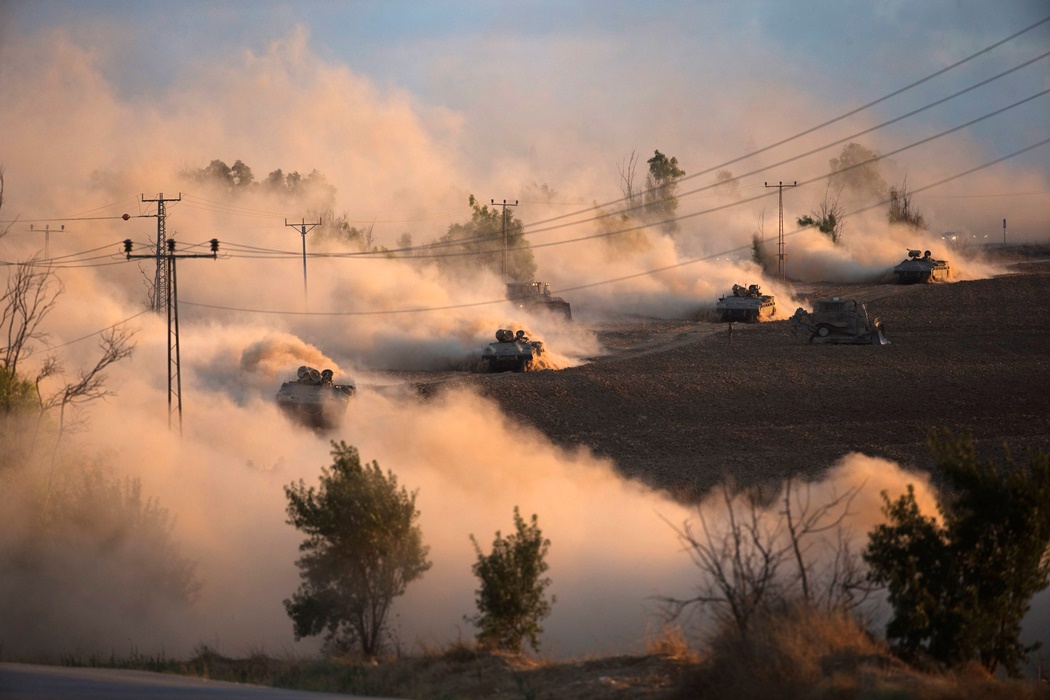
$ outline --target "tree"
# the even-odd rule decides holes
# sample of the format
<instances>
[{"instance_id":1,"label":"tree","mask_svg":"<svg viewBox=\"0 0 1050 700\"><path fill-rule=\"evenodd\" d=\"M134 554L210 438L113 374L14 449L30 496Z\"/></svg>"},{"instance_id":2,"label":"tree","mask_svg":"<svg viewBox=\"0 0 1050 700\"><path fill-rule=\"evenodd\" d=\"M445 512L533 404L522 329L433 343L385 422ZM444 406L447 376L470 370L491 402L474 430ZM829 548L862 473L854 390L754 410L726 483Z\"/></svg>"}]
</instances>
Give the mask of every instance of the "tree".
<instances>
[{"instance_id":1,"label":"tree","mask_svg":"<svg viewBox=\"0 0 1050 700\"><path fill-rule=\"evenodd\" d=\"M830 159L829 166L831 173L829 180L830 185L837 187L840 191L844 189L849 190L857 197L882 199L888 188L878 169L878 157L875 152L855 142L851 142L843 147L839 157Z\"/></svg>"},{"instance_id":2,"label":"tree","mask_svg":"<svg viewBox=\"0 0 1050 700\"><path fill-rule=\"evenodd\" d=\"M844 227L845 210L839 203L838 195L833 200L830 196L830 184L820 205L819 211L814 211L797 219L798 225L802 227L816 227L821 232L828 236L835 245L839 243Z\"/></svg>"},{"instance_id":3,"label":"tree","mask_svg":"<svg viewBox=\"0 0 1050 700\"><path fill-rule=\"evenodd\" d=\"M323 240L327 240L350 246L359 251L368 250L366 240L370 239L373 225L369 225L366 229L360 229L350 223L349 215L346 211L337 216L331 208L313 214L311 218L315 218L321 222L315 233L316 237Z\"/></svg>"},{"instance_id":4,"label":"tree","mask_svg":"<svg viewBox=\"0 0 1050 700\"><path fill-rule=\"evenodd\" d=\"M9 276L6 290L0 298L0 330L5 344L0 348L0 368L7 397L0 397L0 405L24 410L28 405L26 386L33 386L34 403L41 413L57 408L60 414L57 443L63 433L67 408L74 407L112 394L105 387L106 369L111 365L130 356L134 350L133 332L121 326L108 329L101 334L101 356L93 367L79 372L77 380L46 396L42 393L41 382L62 373L61 363L55 355L48 356L38 370L33 383L21 378L18 369L19 360L31 349L32 342L44 342L47 336L39 330L42 323L55 306L62 289L49 265L42 265L35 260L16 264Z\"/></svg>"},{"instance_id":5,"label":"tree","mask_svg":"<svg viewBox=\"0 0 1050 700\"><path fill-rule=\"evenodd\" d=\"M634 206L634 202L637 196L635 181L637 168L637 155L634 149L629 156L625 157L618 166L618 171L620 178L620 188L625 200L626 209L630 210Z\"/></svg>"},{"instance_id":6,"label":"tree","mask_svg":"<svg viewBox=\"0 0 1050 700\"><path fill-rule=\"evenodd\" d=\"M349 651L356 646L367 657L374 658L382 649L386 618L394 599L403 594L408 584L422 576L432 565L427 559L429 548L423 544L415 504L416 492L406 492L392 472L383 473L376 461L362 465L357 449L342 442L332 444L333 466L323 467L317 490L301 481L285 486L288 522L308 535L298 548L303 555L297 560L301 581L298 591L283 603L293 622L295 639L326 633L326 648L331 652Z\"/></svg>"},{"instance_id":7,"label":"tree","mask_svg":"<svg viewBox=\"0 0 1050 700\"><path fill-rule=\"evenodd\" d=\"M550 541L544 538L538 526L537 517L534 513L528 526L515 506L514 513L516 533L503 538L497 530L490 554L483 554L475 537L470 535L478 559L471 569L479 579L481 586L476 592L476 603L479 613L466 619L479 628L478 641L482 647L520 653L526 640L535 651L539 650L538 636L544 631L539 622L549 615L556 598L546 601L545 591L552 581L543 575L549 567L546 561Z\"/></svg>"},{"instance_id":8,"label":"tree","mask_svg":"<svg viewBox=\"0 0 1050 700\"><path fill-rule=\"evenodd\" d=\"M677 195L677 181L687 173L678 166L677 157L669 158L656 149L654 156L647 161L649 165L649 173L646 179L646 189L644 201L646 217L650 220L660 222L664 232L671 234L676 233L679 227L675 219L678 204Z\"/></svg>"},{"instance_id":9,"label":"tree","mask_svg":"<svg viewBox=\"0 0 1050 700\"><path fill-rule=\"evenodd\" d=\"M45 341L46 335L39 330L41 323L54 307L62 290L55 278L50 266L32 259L17 264L11 269L5 290L0 299L0 340L4 345L0 347L0 365L12 373L17 373L19 361L29 348L31 343Z\"/></svg>"},{"instance_id":10,"label":"tree","mask_svg":"<svg viewBox=\"0 0 1050 700\"><path fill-rule=\"evenodd\" d=\"M723 169L716 172L714 187L716 192L730 199L739 199L740 195L740 182L728 169Z\"/></svg>"},{"instance_id":11,"label":"tree","mask_svg":"<svg viewBox=\"0 0 1050 700\"><path fill-rule=\"evenodd\" d=\"M931 435L929 446L937 464L937 475L943 486L936 499L941 521L920 511L911 486L893 502L885 492L883 512L888 520L869 533L869 543L863 555L870 568L869 580L887 588L893 615L886 628L887 639L893 640L901 656L912 659L927 657L950 667L976 661L993 673L1002 665L1010 675L1018 676L1024 659L1039 646L1024 646L1020 641L1021 622L1030 606L1031 598L1050 584L1050 456L1040 451L1029 452L1022 462L1015 461L1007 448L1003 463L978 461L972 439L966 435L956 437L947 432Z\"/></svg>"},{"instance_id":12,"label":"tree","mask_svg":"<svg viewBox=\"0 0 1050 700\"><path fill-rule=\"evenodd\" d=\"M777 501L759 487L736 491L727 484L718 489L723 505L720 515L724 525L712 521L698 508L699 531L687 522L680 527L672 525L681 544L703 576L696 596L686 599L662 597L669 618L674 619L694 605L708 607L719 625L733 627L742 638L748 636L757 617L794 602L836 613L852 610L864 601L863 575L850 545L850 534L844 523L860 486L830 495L824 503L814 503L809 486L800 488L790 479L783 484L783 510L775 513L767 504Z\"/></svg>"},{"instance_id":13,"label":"tree","mask_svg":"<svg viewBox=\"0 0 1050 700\"><path fill-rule=\"evenodd\" d=\"M472 194L468 200L472 213L470 222L450 225L446 234L439 239L439 249L444 257L436 258L447 267L486 267L496 272L502 271L504 243L504 217L506 217L507 281L532 281L537 270L533 253L525 237L524 224L514 217L511 207L481 205Z\"/></svg>"},{"instance_id":14,"label":"tree","mask_svg":"<svg viewBox=\"0 0 1050 700\"><path fill-rule=\"evenodd\" d=\"M889 191L889 202L888 219L891 224L897 223L906 225L919 230L923 230L927 228L924 218L917 208L913 208L910 194L907 188L906 177L900 187L891 187Z\"/></svg>"}]
</instances>

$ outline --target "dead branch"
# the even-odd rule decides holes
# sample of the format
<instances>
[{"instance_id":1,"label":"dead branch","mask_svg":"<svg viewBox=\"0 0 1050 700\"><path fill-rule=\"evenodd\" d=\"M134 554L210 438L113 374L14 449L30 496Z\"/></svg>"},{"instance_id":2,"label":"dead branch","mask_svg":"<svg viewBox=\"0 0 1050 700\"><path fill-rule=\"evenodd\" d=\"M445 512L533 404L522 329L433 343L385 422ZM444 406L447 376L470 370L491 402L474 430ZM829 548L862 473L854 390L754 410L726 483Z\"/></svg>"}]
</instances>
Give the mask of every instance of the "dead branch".
<instances>
[{"instance_id":1,"label":"dead branch","mask_svg":"<svg viewBox=\"0 0 1050 700\"><path fill-rule=\"evenodd\" d=\"M0 301L0 331L5 337L5 346L0 347L0 362L9 372L16 373L18 362L32 341L43 341L47 336L38 330L41 323L54 307L57 299L62 291L61 283L55 277L50 265L38 264L35 259L16 264L8 279L7 287Z\"/></svg>"}]
</instances>

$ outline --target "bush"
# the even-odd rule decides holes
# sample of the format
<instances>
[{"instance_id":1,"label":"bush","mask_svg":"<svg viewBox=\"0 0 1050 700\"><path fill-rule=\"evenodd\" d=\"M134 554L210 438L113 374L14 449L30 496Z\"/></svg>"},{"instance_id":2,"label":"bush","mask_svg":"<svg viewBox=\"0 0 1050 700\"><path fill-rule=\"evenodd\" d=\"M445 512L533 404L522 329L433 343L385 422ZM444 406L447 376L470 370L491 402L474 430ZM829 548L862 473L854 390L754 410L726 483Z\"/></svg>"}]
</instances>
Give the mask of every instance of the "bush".
<instances>
[{"instance_id":1,"label":"bush","mask_svg":"<svg viewBox=\"0 0 1050 700\"><path fill-rule=\"evenodd\" d=\"M903 657L913 660L928 658L953 668L975 661L992 673L1002 665L1012 677L1019 675L1023 661L1038 647L1020 644L1021 621L1029 609L1032 596L1050 583L1050 456L1040 451L1030 452L1022 462L1015 461L1007 448L1003 463L978 461L972 440L967 436L954 437L948 432L930 437L930 448L937 460L937 473L944 485L938 498L939 520L920 512L911 487L893 502L884 491L884 513L889 521L871 532L864 558L870 566L870 580L887 587L894 614L885 631Z\"/></svg>"},{"instance_id":2,"label":"bush","mask_svg":"<svg viewBox=\"0 0 1050 700\"><path fill-rule=\"evenodd\" d=\"M476 592L477 616L465 618L480 629L477 639L482 647L519 653L526 639L534 650L539 650L538 636L543 630L538 621L550 614L554 598L549 603L545 597L545 590L550 584L550 579L542 577L549 567L545 560L551 542L543 538L535 513L527 526L516 506L514 512L516 533L504 538L497 530L490 555L483 553L472 534L471 539L477 555L477 561L471 569L481 582L481 587Z\"/></svg>"}]
</instances>

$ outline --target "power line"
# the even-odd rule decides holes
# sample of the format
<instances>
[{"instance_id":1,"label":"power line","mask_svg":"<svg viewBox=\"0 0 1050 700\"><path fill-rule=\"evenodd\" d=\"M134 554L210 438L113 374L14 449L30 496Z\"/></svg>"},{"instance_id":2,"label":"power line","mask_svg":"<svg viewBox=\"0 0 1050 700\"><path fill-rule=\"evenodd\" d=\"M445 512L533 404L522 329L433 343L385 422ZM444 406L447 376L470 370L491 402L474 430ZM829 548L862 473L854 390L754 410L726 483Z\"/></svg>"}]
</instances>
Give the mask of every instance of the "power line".
<instances>
[{"instance_id":1,"label":"power line","mask_svg":"<svg viewBox=\"0 0 1050 700\"><path fill-rule=\"evenodd\" d=\"M1050 21L1050 15L1008 36L933 73L847 112L788 137L738 157L710 167L694 174L685 176L680 180L686 180L710 173L776 148L857 114L944 74L972 60L997 48ZM532 223L527 225L543 224L582 214L626 201L627 198L619 198L581 211L570 213Z\"/></svg>"},{"instance_id":2,"label":"power line","mask_svg":"<svg viewBox=\"0 0 1050 700\"><path fill-rule=\"evenodd\" d=\"M147 313L151 313L152 309L146 309L136 314L97 331L66 342L58 345L48 346L47 349L49 351L56 350L82 341L101 334L107 331L117 327ZM36 353L36 351L30 351L23 355L27 357Z\"/></svg>"},{"instance_id":3,"label":"power line","mask_svg":"<svg viewBox=\"0 0 1050 700\"><path fill-rule=\"evenodd\" d=\"M506 299L432 307L375 311L340 311L336 312L310 311L304 312L227 306L188 301L182 302L187 305L225 311L274 315L319 316L375 316L433 312L505 303ZM734 248L623 276L565 288L558 291L563 292L578 291L651 275L748 250L748 244ZM951 176L910 190L913 193L925 191L995 165L1050 143L1050 137L1033 144ZM851 216L888 204L888 199L857 209L844 215ZM789 237L807 229L800 228L784 235Z\"/></svg>"}]
</instances>

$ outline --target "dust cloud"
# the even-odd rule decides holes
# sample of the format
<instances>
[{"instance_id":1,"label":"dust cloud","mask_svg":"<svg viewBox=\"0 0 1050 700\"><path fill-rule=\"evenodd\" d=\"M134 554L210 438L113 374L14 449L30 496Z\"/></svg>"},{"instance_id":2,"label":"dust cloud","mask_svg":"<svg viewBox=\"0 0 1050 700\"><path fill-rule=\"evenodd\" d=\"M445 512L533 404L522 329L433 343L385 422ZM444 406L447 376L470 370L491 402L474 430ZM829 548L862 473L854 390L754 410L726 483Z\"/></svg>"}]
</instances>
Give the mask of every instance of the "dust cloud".
<instances>
[{"instance_id":1,"label":"dust cloud","mask_svg":"<svg viewBox=\"0 0 1050 700\"><path fill-rule=\"evenodd\" d=\"M582 449L568 452L502 414L495 404L465 391L453 391L429 401L363 389L351 403L342 427L324 435L291 422L278 412L267 390L244 391L263 366L230 362L231 381L215 383L210 369L260 348L260 340L245 331L225 328L186 335L197 356L185 379L185 436L165 429L164 388L133 362L116 370L112 379L121 396L92 409L93 432L81 437L81 448L99 453L118 476L139 479L143 493L175 516L173 534L182 555L195 561L202 586L198 601L188 610L147 590L128 590L136 580L121 573L124 559L107 558L94 569L125 600L140 601L131 609L110 599L103 585L81 587L76 560L48 559L56 583L49 593L64 600L46 619L33 621L32 635L8 619L1 635L8 655L118 652L185 654L202 642L225 653L309 653L317 649L316 639L295 643L281 603L299 584L294 564L301 535L284 522L284 485L300 479L315 485L322 466L330 463L330 439L344 440L397 475L400 483L417 492L420 522L434 567L397 602L390 623L398 644L406 650L443 644L474 633L462 616L474 613L471 534L486 546L496 531L509 532L514 507L538 516L543 533L552 541L549 559L555 605L543 638L543 653L556 658L643 650L646 630L659 625L659 596L689 597L699 577L668 526L696 518L694 509L619 476L613 464ZM854 508L857 525L865 529L878 520L878 489L903 493L904 483L916 483L922 505L929 504L925 480L882 460L853 455L831 471L825 481L813 487L818 494L865 484ZM719 501L701 503L709 522L720 522ZM32 576L9 584L16 594L32 582ZM18 547L32 543L32 528L14 528L27 537ZM288 369L300 361L294 352L288 358ZM75 470L55 477L75 479Z\"/></svg>"},{"instance_id":2,"label":"dust cloud","mask_svg":"<svg viewBox=\"0 0 1050 700\"><path fill-rule=\"evenodd\" d=\"M204 583L192 609L129 594L129 604L105 604L128 559L111 557L88 586L44 619L1 622L4 654L102 650L183 653L202 641L230 653L313 649L295 643L280 601L295 591L298 535L284 521L283 485L301 478L314 484L334 438L346 440L419 493L422 527L435 567L398 604L393 628L404 645L454 639L473 610L470 534L484 543L511 526L513 506L536 515L551 544L552 591L558 598L543 641L552 654L567 655L637 648L653 612L652 595L685 595L696 575L666 524L691 518L690 509L619 477L611 463L556 447L474 395L456 392L431 402L371 389L366 378L384 371L464 371L499 328L520 327L545 345L555 366L568 368L602 352L592 326L633 316L696 318L736 284L758 284L790 310L795 290L751 257L752 237L763 238L768 262L777 202L754 177L711 191L714 175L680 185L679 231L672 236L632 215L593 220L592 204L620 199L616 163L637 146L643 158L656 146L676 156L688 174L822 120L837 107L801 88L759 79L742 87L739 101L716 106L708 144L699 141L693 116L654 121L647 112L610 120L552 111L533 124L534 109L506 109L509 87L500 84L471 110L429 103L404 88L383 85L313 49L308 31L299 26L257 48L232 47L225 59L202 61L144 94L126 88L113 66L126 63L113 38L122 26L7 31L0 47L0 124L0 154L5 180L0 260L43 259L44 241L27 223L69 218L65 231L49 234L51 268L64 290L25 363L29 377L52 350L64 357L68 377L98 356L92 333L123 321L136 330L136 354L109 371L107 400L91 405L75 443L62 443L57 462L39 455L8 471L5 524L5 556L31 551L37 535L27 511L50 482L73 484L97 454L118 485L131 478L175 518L172 533ZM957 240L984 242L997 220L966 188L1005 193L1046 190L1043 174L1023 169L984 171L973 179L918 199L932 231L922 236L889 228L878 213L851 218L841 247L808 230L788 238L787 267L798 280L877 280L916 246L950 260L962 280L998 272L935 232L955 231ZM409 257L382 253L407 234L420 246L471 217L470 196L518 197L540 278L573 304L574 323L513 307L497 273L480 269L466 277L445 274L424 249ZM326 205L375 237L370 251L306 235L309 257L304 272L297 221L312 219L320 203L214 190L183 176L216 160L245 162L260 180L273 170L322 173L336 191ZM165 231L181 254L208 254L207 240L220 239L219 258L177 261L185 437L168 429L169 336L165 318L143 311L155 265L124 259L122 241L132 239L136 254L147 254L157 229L155 197L171 197ZM324 436L285 420L272 394L300 365L317 363L359 380L343 428ZM885 173L921 184L964 169L983 153L966 140ZM1029 200L1011 200L1012 240L1045 239L1045 212ZM888 464L857 459L830 478L900 484L915 478ZM54 556L39 591L59 598L75 590L77 568ZM498 104L501 129L519 136L506 154L476 134ZM818 206L824 185L799 188L787 198L786 223ZM799 162L792 176L803 180L824 174L833 150ZM31 572L3 583L16 594L36 580ZM782 117L775 129L765 117L774 102ZM580 47L558 44L558 54L577 55ZM535 184L550 185L550 196L537 198Z\"/></svg>"}]
</instances>

